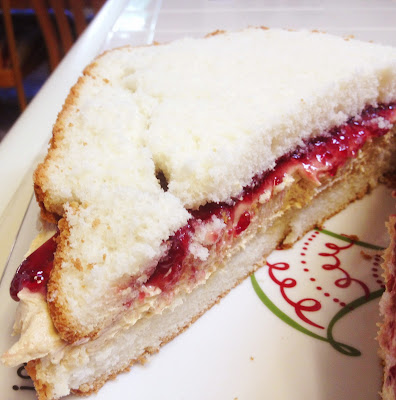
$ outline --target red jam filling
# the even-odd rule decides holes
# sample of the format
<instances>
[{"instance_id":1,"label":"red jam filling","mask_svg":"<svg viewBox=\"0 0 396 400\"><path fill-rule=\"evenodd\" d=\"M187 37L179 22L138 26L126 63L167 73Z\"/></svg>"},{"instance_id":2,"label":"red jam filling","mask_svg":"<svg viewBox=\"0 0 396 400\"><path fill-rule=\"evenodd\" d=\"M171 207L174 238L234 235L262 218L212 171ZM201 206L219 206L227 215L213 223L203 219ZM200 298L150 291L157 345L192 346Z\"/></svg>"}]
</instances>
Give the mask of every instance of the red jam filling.
<instances>
[{"instance_id":1,"label":"red jam filling","mask_svg":"<svg viewBox=\"0 0 396 400\"><path fill-rule=\"evenodd\" d=\"M181 277L183 270L183 262L186 258L191 237L194 231L194 227L189 222L187 225L179 229L170 239L171 246L167 254L159 261L155 270L146 284L151 286L160 288L163 293L171 289Z\"/></svg>"},{"instance_id":2,"label":"red jam filling","mask_svg":"<svg viewBox=\"0 0 396 400\"><path fill-rule=\"evenodd\" d=\"M389 131L389 127L385 127L384 120L393 124L396 120L396 106L392 104L387 106L381 105L377 108L367 107L358 119L352 119L343 125L330 131L328 135L324 135L311 140L291 153L277 160L275 169L254 177L251 184L243 189L239 197L234 199L229 203L209 203L196 210L190 210L192 217L186 225L178 230L168 241L170 247L167 253L159 262L153 273L145 285L159 288L163 292L170 292L181 278L183 274L194 273L195 269L185 261L189 251L189 245L197 224L207 222L213 216L219 217L227 224L227 235L232 238L237 236L247 229L253 216L250 210L252 204L258 201L261 195L267 191L272 191L278 185L282 183L285 176L297 170L310 179L319 183L320 177L325 174L333 176L348 158L354 157L359 149L371 138L383 136ZM18 301L17 293L25 287L34 292L46 293L46 286L53 263L53 255L56 249L55 235L24 260L18 269L11 284L10 292L13 299ZM142 291L138 297L142 301L146 295ZM382 125L377 118L382 117ZM126 303L130 306L134 301Z\"/></svg>"},{"instance_id":3,"label":"red jam filling","mask_svg":"<svg viewBox=\"0 0 396 400\"><path fill-rule=\"evenodd\" d=\"M15 301L19 301L18 294L25 287L33 292L40 292L46 295L46 288L50 273L52 269L53 265L54 254L57 246L56 238L59 234L57 233L48 240L26 258L18 268L10 286L10 295Z\"/></svg>"}]
</instances>

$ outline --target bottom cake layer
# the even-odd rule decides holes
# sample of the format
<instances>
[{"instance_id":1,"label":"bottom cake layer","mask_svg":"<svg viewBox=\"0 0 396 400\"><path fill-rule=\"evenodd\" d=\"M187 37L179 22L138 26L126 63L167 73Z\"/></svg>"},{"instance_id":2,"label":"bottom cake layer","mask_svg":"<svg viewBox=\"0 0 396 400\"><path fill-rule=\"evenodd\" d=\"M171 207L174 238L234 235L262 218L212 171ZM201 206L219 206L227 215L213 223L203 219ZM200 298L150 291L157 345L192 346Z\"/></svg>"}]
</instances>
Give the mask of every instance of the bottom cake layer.
<instances>
[{"instance_id":1,"label":"bottom cake layer","mask_svg":"<svg viewBox=\"0 0 396 400\"><path fill-rule=\"evenodd\" d=\"M164 310L161 314L149 313L128 328L121 328L115 324L94 340L77 345L65 345L54 352L40 359L30 361L26 368L34 381L40 400L56 399L72 392L86 394L98 390L105 382L135 363L144 361L146 356L157 351L164 344L179 334L216 303L230 290L259 267L265 263L265 257L279 245L290 245L310 229L321 223L376 186L390 169L396 159L396 140L394 132L366 143L356 156L339 169L336 175L323 178L320 185L309 182L300 177L294 177L293 183L272 198L258 215L256 222L249 227L225 256L227 261L217 259L218 265L205 284L199 285L190 293L179 294L173 301L172 306Z\"/></svg>"}]
</instances>

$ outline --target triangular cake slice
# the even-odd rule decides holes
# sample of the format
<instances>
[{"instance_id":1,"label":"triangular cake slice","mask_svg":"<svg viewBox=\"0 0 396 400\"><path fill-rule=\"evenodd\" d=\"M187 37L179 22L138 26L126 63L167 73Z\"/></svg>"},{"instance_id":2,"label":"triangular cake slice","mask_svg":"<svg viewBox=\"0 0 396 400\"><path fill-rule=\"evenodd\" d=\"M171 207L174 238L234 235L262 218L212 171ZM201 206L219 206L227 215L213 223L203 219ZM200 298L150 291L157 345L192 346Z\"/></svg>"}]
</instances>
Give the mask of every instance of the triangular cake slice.
<instances>
[{"instance_id":1,"label":"triangular cake slice","mask_svg":"<svg viewBox=\"0 0 396 400\"><path fill-rule=\"evenodd\" d=\"M239 282L264 263L265 257L278 245L290 245L306 232L373 188L385 175L393 172L396 150L394 123L396 119L396 49L305 31L297 32L251 28L235 33L220 32L202 39L185 39L162 45L119 49L105 53L88 66L68 97L55 125L48 155L35 172L35 191L44 219L57 223L56 235L25 260L12 282L12 295L21 301L16 326L22 337L2 358L9 365L26 362L40 399L55 399L73 392L88 393L98 389L103 383L181 332ZM36 338L47 336L45 344ZM37 271L47 270L37 278Z\"/></svg>"}]
</instances>

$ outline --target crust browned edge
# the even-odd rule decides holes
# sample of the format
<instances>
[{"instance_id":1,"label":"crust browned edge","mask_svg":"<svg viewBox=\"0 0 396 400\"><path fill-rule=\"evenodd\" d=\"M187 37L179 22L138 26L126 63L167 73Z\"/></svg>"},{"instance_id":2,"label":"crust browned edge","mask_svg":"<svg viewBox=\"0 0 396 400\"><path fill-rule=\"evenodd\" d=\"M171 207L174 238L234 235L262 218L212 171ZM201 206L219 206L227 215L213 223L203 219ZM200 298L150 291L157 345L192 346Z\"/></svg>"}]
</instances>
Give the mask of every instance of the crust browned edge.
<instances>
[{"instance_id":1,"label":"crust browned edge","mask_svg":"<svg viewBox=\"0 0 396 400\"><path fill-rule=\"evenodd\" d=\"M51 272L47 287L47 303L51 318L61 338L69 343L73 343L80 339L82 335L77 335L70 327L70 321L63 311L69 307L67 302L62 302L62 297L57 298L58 301L50 301L52 294L61 290L58 284L62 270L62 264L65 259L67 259L68 247L68 239L70 235L70 227L66 218L61 218L58 224L59 230L59 235L57 239L57 250L55 254L53 268ZM90 331L85 337L92 339L96 338L97 331ZM78 208L77 204L72 203L69 205L73 208Z\"/></svg>"}]
</instances>

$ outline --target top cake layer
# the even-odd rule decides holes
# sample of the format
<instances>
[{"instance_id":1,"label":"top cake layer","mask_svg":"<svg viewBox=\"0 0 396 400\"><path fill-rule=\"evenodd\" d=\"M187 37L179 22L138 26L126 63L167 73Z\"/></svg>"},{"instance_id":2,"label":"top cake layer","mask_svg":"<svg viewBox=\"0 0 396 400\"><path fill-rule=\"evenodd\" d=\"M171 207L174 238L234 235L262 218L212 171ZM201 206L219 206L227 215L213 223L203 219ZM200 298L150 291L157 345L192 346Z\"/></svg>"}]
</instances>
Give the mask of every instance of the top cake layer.
<instances>
[{"instance_id":1,"label":"top cake layer","mask_svg":"<svg viewBox=\"0 0 396 400\"><path fill-rule=\"evenodd\" d=\"M365 105L394 100L396 95L396 53L393 49L312 32L292 32L281 30L248 29L241 32L217 35L204 39L184 39L166 45L117 50L101 57L92 72L128 90L145 125L143 131L136 132L152 155L155 165L164 172L169 181L169 192L179 198L186 208L195 208L209 201L227 201L230 197L238 195L244 185L249 184L253 175L271 168L277 158L293 149L303 141L344 122L351 116L358 114Z\"/></svg>"},{"instance_id":2,"label":"top cake layer","mask_svg":"<svg viewBox=\"0 0 396 400\"><path fill-rule=\"evenodd\" d=\"M248 185L255 174L273 167L277 158L293 149L303 141L344 122L350 117L357 114L368 104L387 103L396 99L396 51L392 48L343 39L319 33L276 30L248 29L241 32L216 35L203 39L184 39L164 45L135 48L124 48L103 54L87 72L94 78L102 78L110 82L94 79L94 88L85 87L78 109L72 114L82 122L78 129L68 129L67 133L86 141L85 134L106 129L115 134L100 137L101 148L95 143L100 161L87 160L89 169L100 166L95 176L102 178L110 168L113 179L124 179L123 166L108 159L111 150L124 155L136 148L147 153L148 163L162 171L168 179L169 193L177 197L186 208L195 208L210 201L226 201L239 194L243 186ZM67 200L72 192L80 189L73 179L63 175L61 189L55 181L58 172L50 171L48 187ZM153 180L153 166L141 164L141 157L130 156L132 164L140 167L132 179L139 186ZM69 147L62 150L67 160L83 148L81 144L79 149ZM77 175L84 175L83 166L78 165Z\"/></svg>"}]
</instances>

